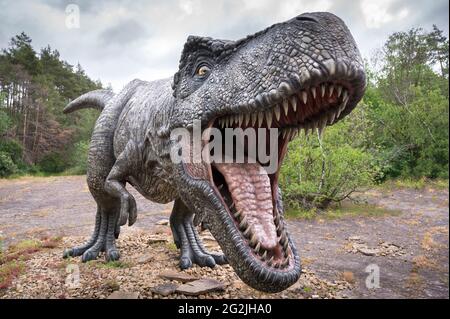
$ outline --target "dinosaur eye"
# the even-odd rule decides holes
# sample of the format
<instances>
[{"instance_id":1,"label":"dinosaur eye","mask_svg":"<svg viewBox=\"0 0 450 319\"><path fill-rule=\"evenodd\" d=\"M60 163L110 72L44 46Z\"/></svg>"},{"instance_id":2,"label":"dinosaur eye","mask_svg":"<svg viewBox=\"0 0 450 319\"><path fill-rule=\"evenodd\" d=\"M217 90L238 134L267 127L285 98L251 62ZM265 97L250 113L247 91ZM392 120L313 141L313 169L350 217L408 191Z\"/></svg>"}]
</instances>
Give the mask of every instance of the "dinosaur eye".
<instances>
[{"instance_id":1,"label":"dinosaur eye","mask_svg":"<svg viewBox=\"0 0 450 319\"><path fill-rule=\"evenodd\" d=\"M208 66L204 65L202 66L201 66L197 69L196 74L196 75L200 76L204 76L208 74L210 72L210 68Z\"/></svg>"}]
</instances>

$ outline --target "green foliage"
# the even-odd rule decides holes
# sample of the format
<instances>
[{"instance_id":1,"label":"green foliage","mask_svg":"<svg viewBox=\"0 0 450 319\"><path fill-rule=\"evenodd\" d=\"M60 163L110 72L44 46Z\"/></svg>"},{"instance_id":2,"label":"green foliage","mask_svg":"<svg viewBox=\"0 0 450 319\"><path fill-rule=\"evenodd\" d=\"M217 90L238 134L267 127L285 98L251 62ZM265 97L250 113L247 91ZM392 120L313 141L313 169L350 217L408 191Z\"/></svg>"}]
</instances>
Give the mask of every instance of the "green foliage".
<instances>
[{"instance_id":1,"label":"green foliage","mask_svg":"<svg viewBox=\"0 0 450 319\"><path fill-rule=\"evenodd\" d=\"M373 156L360 145L366 138L366 132L358 128L365 122L356 123L361 110L355 111L355 115L327 129L321 141L316 134L307 138L300 137L290 143L288 153L281 168L280 181L285 201L288 207L310 209L314 207L326 208L333 202L339 202L365 187L372 186L375 178L379 173Z\"/></svg>"},{"instance_id":2,"label":"green foliage","mask_svg":"<svg viewBox=\"0 0 450 319\"><path fill-rule=\"evenodd\" d=\"M66 171L67 174L72 175L79 175L86 174L87 166L87 156L89 147L89 143L83 140L78 142L74 145L74 149L71 155L72 163L71 162L71 166L72 167L67 170Z\"/></svg>"},{"instance_id":3,"label":"green foliage","mask_svg":"<svg viewBox=\"0 0 450 319\"><path fill-rule=\"evenodd\" d=\"M65 159L62 154L56 153L52 153L43 157L43 159L37 164L39 172L40 171L46 173L59 173L63 172L67 164Z\"/></svg>"},{"instance_id":4,"label":"green foliage","mask_svg":"<svg viewBox=\"0 0 450 319\"><path fill-rule=\"evenodd\" d=\"M15 174L18 170L17 166L15 164L8 153L1 151L0 152L0 177L6 177L10 175Z\"/></svg>"}]
</instances>

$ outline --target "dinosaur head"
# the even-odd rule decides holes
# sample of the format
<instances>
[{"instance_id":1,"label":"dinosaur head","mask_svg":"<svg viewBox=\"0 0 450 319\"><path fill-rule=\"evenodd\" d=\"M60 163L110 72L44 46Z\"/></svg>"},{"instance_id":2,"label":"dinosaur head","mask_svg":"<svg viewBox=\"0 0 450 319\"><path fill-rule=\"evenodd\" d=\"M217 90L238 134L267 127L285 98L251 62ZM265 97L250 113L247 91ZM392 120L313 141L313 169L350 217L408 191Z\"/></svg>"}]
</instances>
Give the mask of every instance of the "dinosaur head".
<instances>
[{"instance_id":1,"label":"dinosaur head","mask_svg":"<svg viewBox=\"0 0 450 319\"><path fill-rule=\"evenodd\" d=\"M176 167L176 174L180 187L180 196L195 213L195 222L204 222L218 242L231 265L242 280L254 288L269 292L281 291L296 282L300 275L300 261L294 244L288 233L283 217L283 208L278 185L279 170L289 142L302 128L307 132L319 130L338 121L351 112L363 96L366 83L362 59L350 32L340 18L328 13L306 13L237 41L229 41L190 36L185 44L178 71L173 78L173 92L176 103L171 116L171 128L191 127L196 120L204 131L214 128L221 132L228 128L255 129L256 138L267 135L271 129L278 129L275 146L268 142L268 152L277 154L277 168L271 172L265 169L260 161L239 163L202 162L198 163L182 163ZM262 147L244 143L244 158L247 159L249 147ZM190 155L196 153L191 148Z\"/></svg>"}]
</instances>

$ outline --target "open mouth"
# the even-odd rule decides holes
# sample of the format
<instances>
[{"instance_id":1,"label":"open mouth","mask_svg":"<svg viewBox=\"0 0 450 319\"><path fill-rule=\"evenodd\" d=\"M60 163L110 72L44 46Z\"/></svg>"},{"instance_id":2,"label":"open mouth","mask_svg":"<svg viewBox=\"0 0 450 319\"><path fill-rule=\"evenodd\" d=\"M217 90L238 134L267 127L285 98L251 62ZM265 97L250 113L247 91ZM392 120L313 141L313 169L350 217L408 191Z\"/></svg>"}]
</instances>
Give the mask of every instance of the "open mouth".
<instances>
[{"instance_id":1,"label":"open mouth","mask_svg":"<svg viewBox=\"0 0 450 319\"><path fill-rule=\"evenodd\" d=\"M245 144L245 156L244 163L219 163L213 162L209 167L209 176L210 182L242 239L246 242L254 259L266 268L280 271L292 269L295 265L294 254L289 243L289 237L285 227L283 217L279 211L278 174L290 140L296 137L302 128L306 134L313 131L321 133L325 126L333 124L347 106L353 91L351 84L336 81L320 83L313 87L299 91L281 98L279 102L258 107L259 111L251 113L235 113L216 117L209 122L209 126L221 130L223 134L226 128L254 128L257 137L264 132L269 137L269 129L278 129L278 149L268 149L270 153L277 152L278 160L275 172L268 173L260 162L247 161L247 150L249 145Z\"/></svg>"}]
</instances>

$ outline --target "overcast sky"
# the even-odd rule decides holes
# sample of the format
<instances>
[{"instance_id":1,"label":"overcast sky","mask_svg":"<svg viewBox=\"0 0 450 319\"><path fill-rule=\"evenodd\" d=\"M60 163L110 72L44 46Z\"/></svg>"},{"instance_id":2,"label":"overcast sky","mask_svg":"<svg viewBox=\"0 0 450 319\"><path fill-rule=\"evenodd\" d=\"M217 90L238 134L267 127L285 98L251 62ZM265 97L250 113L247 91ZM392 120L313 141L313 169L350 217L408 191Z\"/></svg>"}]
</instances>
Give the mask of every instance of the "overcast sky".
<instances>
[{"instance_id":1,"label":"overcast sky","mask_svg":"<svg viewBox=\"0 0 450 319\"><path fill-rule=\"evenodd\" d=\"M38 50L48 44L53 48L58 49L63 59L74 65L79 62L91 78L100 80L105 84L111 83L115 91L120 90L126 83L135 78L149 80L171 76L177 69L180 54L185 40L189 34L235 40L258 31L274 23L284 21L304 12L319 11L329 11L339 16L347 23L357 42L364 57L370 57L392 32L406 30L412 27L421 27L430 30L433 24L444 30L448 37L449 0L266 0L198 0L124 1L102 0L91 1L37 0L0 0L0 47L5 49L11 37L23 31L32 38L34 47ZM79 27L77 27L76 11L78 7L79 13ZM75 8L69 4L77 4Z\"/></svg>"}]
</instances>

